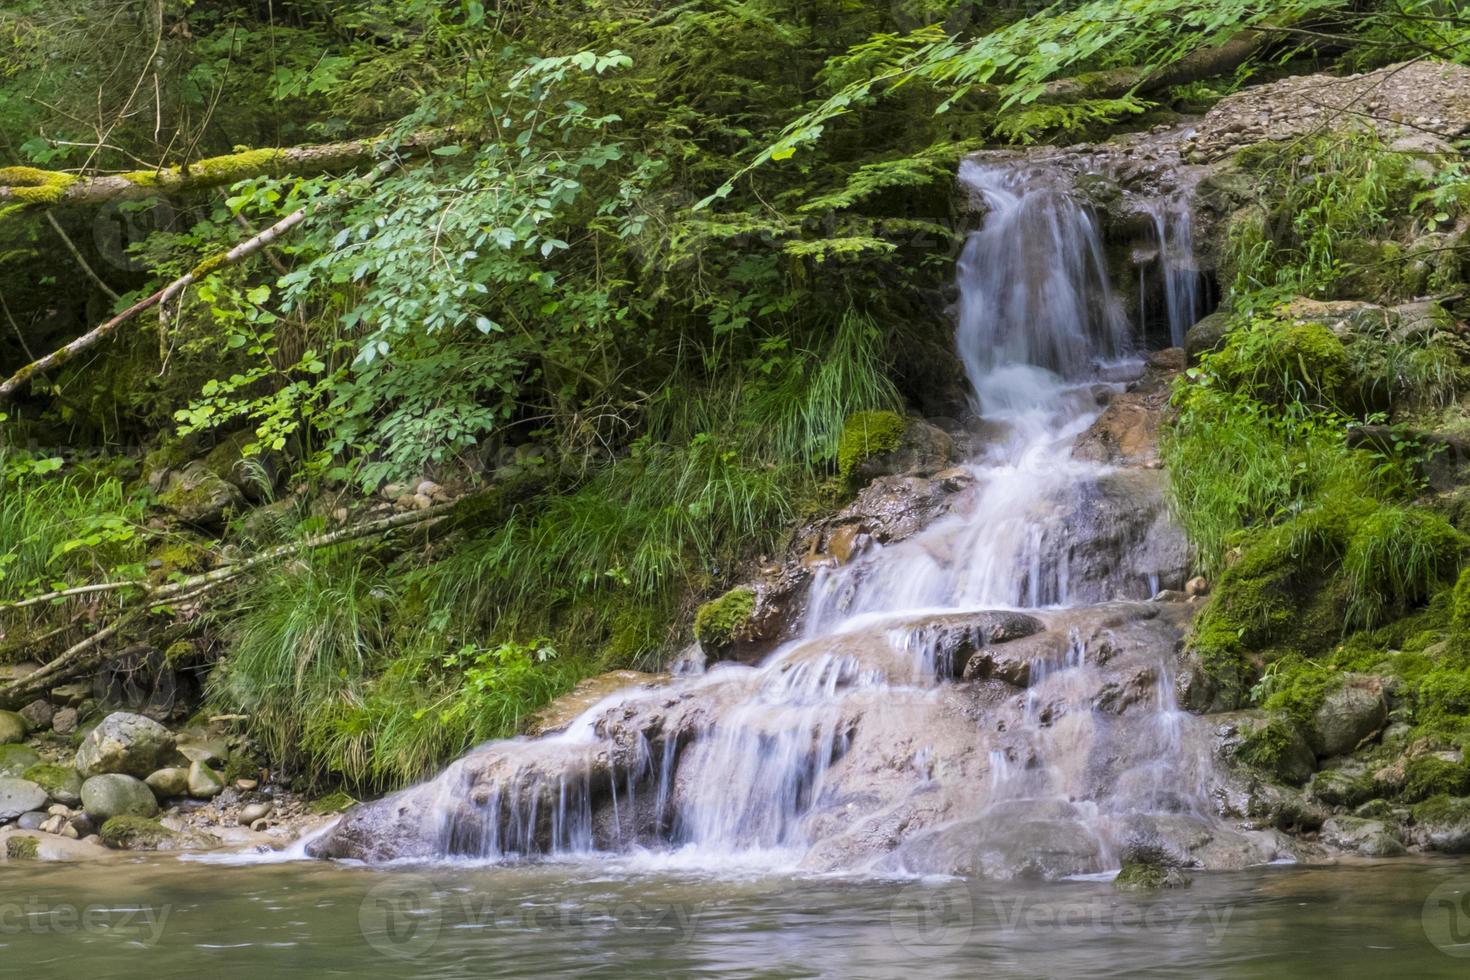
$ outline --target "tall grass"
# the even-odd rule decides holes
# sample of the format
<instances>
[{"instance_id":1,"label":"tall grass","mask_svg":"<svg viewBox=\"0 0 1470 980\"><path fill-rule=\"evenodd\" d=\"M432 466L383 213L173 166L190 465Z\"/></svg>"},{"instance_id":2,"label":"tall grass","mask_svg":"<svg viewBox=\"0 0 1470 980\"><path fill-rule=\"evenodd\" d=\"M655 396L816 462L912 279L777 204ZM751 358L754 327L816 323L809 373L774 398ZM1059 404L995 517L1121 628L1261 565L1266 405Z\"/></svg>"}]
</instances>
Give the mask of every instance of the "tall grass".
<instances>
[{"instance_id":1,"label":"tall grass","mask_svg":"<svg viewBox=\"0 0 1470 980\"><path fill-rule=\"evenodd\" d=\"M587 674L613 666L655 666L677 632L679 615L700 594L739 574L742 563L773 551L809 496L831 474L844 421L852 412L897 407L899 399L887 376L882 335L871 319L850 313L835 320L826 339L803 350L774 341L746 361L678 373L650 397L642 434L617 458L564 492L545 492L497 524L470 534L428 565L384 569L350 550L312 552L250 584L228 634L234 652L216 675L212 697L247 709L271 757L296 759L312 778L333 772L364 789L386 789L420 777L480 740L514 734L529 715Z\"/></svg>"}]
</instances>

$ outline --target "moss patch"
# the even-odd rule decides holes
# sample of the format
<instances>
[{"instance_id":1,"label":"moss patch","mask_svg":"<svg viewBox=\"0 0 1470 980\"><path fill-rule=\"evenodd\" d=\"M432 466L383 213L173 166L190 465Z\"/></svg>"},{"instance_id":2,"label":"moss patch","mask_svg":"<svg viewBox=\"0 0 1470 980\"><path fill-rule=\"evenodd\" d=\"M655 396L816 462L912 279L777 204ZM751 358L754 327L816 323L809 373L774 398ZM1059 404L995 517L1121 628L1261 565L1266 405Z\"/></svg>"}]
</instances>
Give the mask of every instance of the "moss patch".
<instances>
[{"instance_id":1,"label":"moss patch","mask_svg":"<svg viewBox=\"0 0 1470 980\"><path fill-rule=\"evenodd\" d=\"M838 464L840 476L849 480L858 466L868 458L897 449L907 426L906 418L890 411L856 412L845 421L838 448Z\"/></svg>"},{"instance_id":2,"label":"moss patch","mask_svg":"<svg viewBox=\"0 0 1470 980\"><path fill-rule=\"evenodd\" d=\"M45 790L52 799L65 802L69 799L74 801L80 799L81 778L75 768L68 766L43 763L29 767L21 777L35 783Z\"/></svg>"},{"instance_id":3,"label":"moss patch","mask_svg":"<svg viewBox=\"0 0 1470 980\"><path fill-rule=\"evenodd\" d=\"M114 816L106 821L99 830L99 836L105 845L113 849L156 850L160 845L174 840L178 835L155 820L131 815Z\"/></svg>"},{"instance_id":4,"label":"moss patch","mask_svg":"<svg viewBox=\"0 0 1470 980\"><path fill-rule=\"evenodd\" d=\"M694 628L695 636L706 651L712 651L727 647L732 643L737 633L749 620L755 608L756 594L749 588L736 588L701 606L696 613Z\"/></svg>"},{"instance_id":5,"label":"moss patch","mask_svg":"<svg viewBox=\"0 0 1470 980\"><path fill-rule=\"evenodd\" d=\"M39 856L39 842L37 838L31 837L12 837L6 840L6 855L9 860L37 860Z\"/></svg>"},{"instance_id":6,"label":"moss patch","mask_svg":"<svg viewBox=\"0 0 1470 980\"><path fill-rule=\"evenodd\" d=\"M307 803L305 809L308 814L321 815L340 813L355 805L358 801L345 792L337 791Z\"/></svg>"}]
</instances>

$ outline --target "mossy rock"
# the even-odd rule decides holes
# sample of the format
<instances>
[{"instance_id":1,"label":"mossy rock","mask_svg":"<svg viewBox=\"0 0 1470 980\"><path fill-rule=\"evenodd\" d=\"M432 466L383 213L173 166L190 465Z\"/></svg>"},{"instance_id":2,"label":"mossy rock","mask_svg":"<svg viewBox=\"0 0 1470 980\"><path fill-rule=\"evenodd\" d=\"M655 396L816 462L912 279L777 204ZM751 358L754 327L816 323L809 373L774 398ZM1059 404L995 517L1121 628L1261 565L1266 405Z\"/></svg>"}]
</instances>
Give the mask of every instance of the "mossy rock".
<instances>
[{"instance_id":1,"label":"mossy rock","mask_svg":"<svg viewBox=\"0 0 1470 980\"><path fill-rule=\"evenodd\" d=\"M158 497L159 504L183 522L205 528L219 529L230 515L238 511L244 504L239 488L210 471L202 462L190 463L184 470L170 474L168 486Z\"/></svg>"},{"instance_id":2,"label":"mossy rock","mask_svg":"<svg viewBox=\"0 0 1470 980\"><path fill-rule=\"evenodd\" d=\"M358 801L344 791L337 791L306 803L305 810L308 814L317 815L324 815L340 813L356 805Z\"/></svg>"},{"instance_id":3,"label":"mossy rock","mask_svg":"<svg viewBox=\"0 0 1470 980\"><path fill-rule=\"evenodd\" d=\"M7 839L6 844L6 856L8 860L24 861L39 860L39 841L36 837L24 836L14 836Z\"/></svg>"},{"instance_id":4,"label":"mossy rock","mask_svg":"<svg viewBox=\"0 0 1470 980\"><path fill-rule=\"evenodd\" d=\"M1310 778L1315 768L1316 758L1295 722L1281 714L1259 724L1246 734L1235 755L1240 761L1261 771L1277 781L1299 786Z\"/></svg>"},{"instance_id":5,"label":"mossy rock","mask_svg":"<svg viewBox=\"0 0 1470 980\"><path fill-rule=\"evenodd\" d=\"M1229 311L1219 310L1201 319L1188 329L1185 337L1184 348L1186 356L1186 362L1190 365L1198 364L1202 355L1223 349L1232 323L1233 316Z\"/></svg>"},{"instance_id":6,"label":"mossy rock","mask_svg":"<svg viewBox=\"0 0 1470 980\"><path fill-rule=\"evenodd\" d=\"M206 849L220 846L221 841L212 835L197 831L172 831L156 820L132 815L119 815L105 821L99 831L99 838L106 847L121 850L148 851L168 851L190 849Z\"/></svg>"},{"instance_id":7,"label":"mossy rock","mask_svg":"<svg viewBox=\"0 0 1470 980\"><path fill-rule=\"evenodd\" d=\"M1435 754L1425 754L1410 759L1404 768L1404 780L1400 795L1408 803L1420 802L1437 796L1461 796L1470 791L1470 768L1463 760L1446 758Z\"/></svg>"},{"instance_id":8,"label":"mossy rock","mask_svg":"<svg viewBox=\"0 0 1470 980\"><path fill-rule=\"evenodd\" d=\"M23 716L14 711L0 710L0 745L20 742L24 740L28 732L29 727Z\"/></svg>"},{"instance_id":9,"label":"mossy rock","mask_svg":"<svg viewBox=\"0 0 1470 980\"><path fill-rule=\"evenodd\" d=\"M1113 883L1115 888L1121 891L1138 892L1145 892L1168 888L1187 887L1190 883L1190 878L1180 869L1149 862L1133 861L1124 863Z\"/></svg>"},{"instance_id":10,"label":"mossy rock","mask_svg":"<svg viewBox=\"0 0 1470 980\"><path fill-rule=\"evenodd\" d=\"M838 448L838 467L840 475L845 479L852 479L859 465L872 457L897 450L909 422L904 417L892 411L870 411L854 413L845 421Z\"/></svg>"},{"instance_id":11,"label":"mossy rock","mask_svg":"<svg viewBox=\"0 0 1470 980\"><path fill-rule=\"evenodd\" d=\"M42 787L53 801L69 806L75 806L81 803L82 778L74 767L55 764L40 763L27 768L21 777Z\"/></svg>"},{"instance_id":12,"label":"mossy rock","mask_svg":"<svg viewBox=\"0 0 1470 980\"><path fill-rule=\"evenodd\" d=\"M694 625L695 636L706 653L715 653L726 650L730 647L750 620L756 606L756 593L748 588L740 587L731 590L720 597L701 606L696 613Z\"/></svg>"}]
</instances>

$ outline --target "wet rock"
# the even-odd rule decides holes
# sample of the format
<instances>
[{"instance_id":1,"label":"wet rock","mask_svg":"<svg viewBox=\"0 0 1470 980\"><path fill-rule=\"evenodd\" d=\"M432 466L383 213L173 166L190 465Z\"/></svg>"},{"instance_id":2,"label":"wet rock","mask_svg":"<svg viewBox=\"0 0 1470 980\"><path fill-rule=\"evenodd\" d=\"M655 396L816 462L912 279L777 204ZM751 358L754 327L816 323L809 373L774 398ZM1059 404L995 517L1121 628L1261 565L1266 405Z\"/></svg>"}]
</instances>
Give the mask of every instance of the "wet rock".
<instances>
[{"instance_id":1,"label":"wet rock","mask_svg":"<svg viewBox=\"0 0 1470 980\"><path fill-rule=\"evenodd\" d=\"M1402 840L1381 821L1345 816L1337 816L1325 821L1321 828L1321 840L1330 847L1359 854L1366 857L1380 858L1400 856L1407 851Z\"/></svg>"},{"instance_id":2,"label":"wet rock","mask_svg":"<svg viewBox=\"0 0 1470 980\"><path fill-rule=\"evenodd\" d=\"M1210 588L1208 581L1203 576L1198 576L1189 580L1185 586L1185 592L1188 597L1196 597L1208 595Z\"/></svg>"},{"instance_id":3,"label":"wet rock","mask_svg":"<svg viewBox=\"0 0 1470 980\"><path fill-rule=\"evenodd\" d=\"M1447 854L1470 854L1470 798L1438 797L1415 807L1413 813L1414 825L1410 831L1412 842L1423 849Z\"/></svg>"},{"instance_id":4,"label":"wet rock","mask_svg":"<svg viewBox=\"0 0 1470 980\"><path fill-rule=\"evenodd\" d=\"M1167 356L1170 351L1162 351L1152 355L1142 377L1121 394L1112 397L1099 417L1076 441L1072 454L1077 458L1113 465L1144 466L1159 464L1158 441L1160 425L1169 407L1172 379L1182 368L1182 357Z\"/></svg>"},{"instance_id":5,"label":"wet rock","mask_svg":"<svg viewBox=\"0 0 1470 980\"><path fill-rule=\"evenodd\" d=\"M666 683L671 677L667 674L658 674L629 670L618 670L579 681L570 692L556 699L538 712L527 727L527 733L533 737L562 731L591 707L611 695L632 688L650 688Z\"/></svg>"},{"instance_id":6,"label":"wet rock","mask_svg":"<svg viewBox=\"0 0 1470 980\"><path fill-rule=\"evenodd\" d=\"M1350 675L1345 677L1341 686L1327 693L1321 705L1314 714L1307 732L1308 743L1320 758L1352 753L1381 732L1387 721L1387 706L1381 679L1370 675Z\"/></svg>"},{"instance_id":7,"label":"wet rock","mask_svg":"<svg viewBox=\"0 0 1470 980\"><path fill-rule=\"evenodd\" d=\"M40 810L47 803L47 793L43 788L33 782L15 777L0 776L0 823L15 820L23 814L32 811Z\"/></svg>"},{"instance_id":8,"label":"wet rock","mask_svg":"<svg viewBox=\"0 0 1470 980\"><path fill-rule=\"evenodd\" d=\"M146 784L160 800L175 799L187 795L189 791L189 769L184 767L167 767L150 774L145 780Z\"/></svg>"},{"instance_id":9,"label":"wet rock","mask_svg":"<svg viewBox=\"0 0 1470 980\"><path fill-rule=\"evenodd\" d=\"M25 739L29 729L24 717L13 711L0 711L0 745L21 742Z\"/></svg>"},{"instance_id":10,"label":"wet rock","mask_svg":"<svg viewBox=\"0 0 1470 980\"><path fill-rule=\"evenodd\" d=\"M151 789L139 779L121 773L108 773L88 778L83 784L81 792L81 802L87 813L94 821L100 824L113 817L125 815L144 817L154 817L159 810L157 801Z\"/></svg>"},{"instance_id":11,"label":"wet rock","mask_svg":"<svg viewBox=\"0 0 1470 980\"><path fill-rule=\"evenodd\" d=\"M851 474L861 480L872 480L879 477L894 476L929 476L946 468L953 462L955 453L953 437L938 426L917 418L908 418L894 447L867 454L851 468ZM867 415L880 415L883 413L863 413Z\"/></svg>"},{"instance_id":12,"label":"wet rock","mask_svg":"<svg viewBox=\"0 0 1470 980\"><path fill-rule=\"evenodd\" d=\"M77 752L76 768L85 777L108 773L122 773L142 778L167 765L175 756L175 737L167 728L144 716L127 712L117 712L108 716L87 735Z\"/></svg>"},{"instance_id":13,"label":"wet rock","mask_svg":"<svg viewBox=\"0 0 1470 980\"><path fill-rule=\"evenodd\" d=\"M102 824L98 833L102 843L110 848L139 851L170 851L208 849L220 846L220 838L196 830L176 831L154 820L139 816L123 815L110 818Z\"/></svg>"}]
</instances>

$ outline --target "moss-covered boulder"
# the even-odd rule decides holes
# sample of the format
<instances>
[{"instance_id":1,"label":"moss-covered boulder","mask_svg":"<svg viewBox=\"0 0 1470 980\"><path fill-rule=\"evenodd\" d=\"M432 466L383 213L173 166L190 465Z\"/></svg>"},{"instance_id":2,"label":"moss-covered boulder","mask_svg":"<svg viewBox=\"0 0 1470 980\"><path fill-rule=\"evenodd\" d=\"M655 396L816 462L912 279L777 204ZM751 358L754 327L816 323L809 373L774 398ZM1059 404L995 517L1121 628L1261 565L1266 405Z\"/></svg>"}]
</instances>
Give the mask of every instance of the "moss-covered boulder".
<instances>
[{"instance_id":1,"label":"moss-covered boulder","mask_svg":"<svg viewBox=\"0 0 1470 980\"><path fill-rule=\"evenodd\" d=\"M1440 795L1426 800L1413 808L1413 827L1410 833L1414 843L1423 849L1452 854L1470 854L1470 799Z\"/></svg>"},{"instance_id":2,"label":"moss-covered boulder","mask_svg":"<svg viewBox=\"0 0 1470 980\"><path fill-rule=\"evenodd\" d=\"M155 820L136 816L123 815L111 818L103 823L99 831L99 836L103 844L112 849L143 851L165 851L207 849L220 846L221 841L213 835L194 830L174 831Z\"/></svg>"},{"instance_id":3,"label":"moss-covered boulder","mask_svg":"<svg viewBox=\"0 0 1470 980\"><path fill-rule=\"evenodd\" d=\"M72 806L80 805L82 781L80 775L73 767L53 764L41 763L30 766L23 774L23 778L39 784L56 803Z\"/></svg>"},{"instance_id":4,"label":"moss-covered boulder","mask_svg":"<svg viewBox=\"0 0 1470 980\"><path fill-rule=\"evenodd\" d=\"M695 636L703 650L712 657L717 657L727 652L750 622L756 606L756 593L750 588L740 587L731 590L718 598L704 604L697 610L694 625Z\"/></svg>"},{"instance_id":5,"label":"moss-covered boulder","mask_svg":"<svg viewBox=\"0 0 1470 980\"><path fill-rule=\"evenodd\" d=\"M1262 719L1243 727L1243 739L1236 751L1236 759L1259 770L1274 780L1300 786L1309 779L1316 767L1316 757L1297 725L1289 717L1279 716Z\"/></svg>"},{"instance_id":6,"label":"moss-covered boulder","mask_svg":"<svg viewBox=\"0 0 1470 980\"><path fill-rule=\"evenodd\" d=\"M1313 713L1307 732L1308 742L1319 757L1337 756L1352 753L1382 731L1387 722L1388 708L1381 679L1365 675L1347 675L1336 687L1324 692L1321 703Z\"/></svg>"},{"instance_id":7,"label":"moss-covered boulder","mask_svg":"<svg viewBox=\"0 0 1470 980\"><path fill-rule=\"evenodd\" d=\"M28 732L27 724L22 716L16 712L5 710L0 710L0 745L20 742L24 740Z\"/></svg>"},{"instance_id":8,"label":"moss-covered boulder","mask_svg":"<svg viewBox=\"0 0 1470 980\"><path fill-rule=\"evenodd\" d=\"M241 509L244 500L238 488L213 472L203 462L195 462L176 472L170 474L167 485L158 498L160 505L182 522L209 529L220 529L229 516Z\"/></svg>"},{"instance_id":9,"label":"moss-covered boulder","mask_svg":"<svg viewBox=\"0 0 1470 980\"><path fill-rule=\"evenodd\" d=\"M1232 316L1228 311L1221 310L1204 317L1188 329L1185 337L1184 348L1187 364L1192 365L1198 364L1203 355L1219 350L1224 346L1227 334L1231 326Z\"/></svg>"},{"instance_id":10,"label":"moss-covered boulder","mask_svg":"<svg viewBox=\"0 0 1470 980\"><path fill-rule=\"evenodd\" d=\"M843 479L865 481L888 475L928 475L942 470L952 462L956 453L951 435L933 424L887 411L856 412L846 420L838 448L838 469Z\"/></svg>"}]
</instances>

